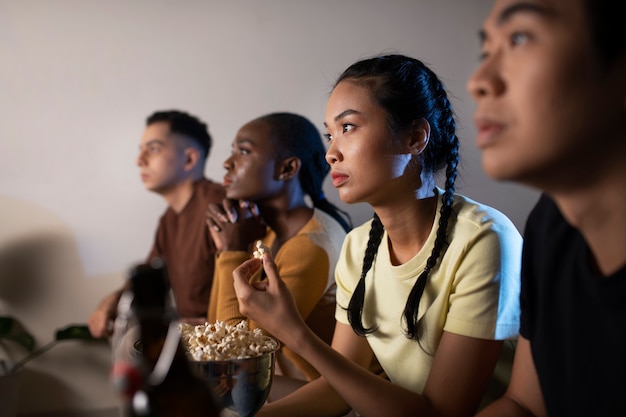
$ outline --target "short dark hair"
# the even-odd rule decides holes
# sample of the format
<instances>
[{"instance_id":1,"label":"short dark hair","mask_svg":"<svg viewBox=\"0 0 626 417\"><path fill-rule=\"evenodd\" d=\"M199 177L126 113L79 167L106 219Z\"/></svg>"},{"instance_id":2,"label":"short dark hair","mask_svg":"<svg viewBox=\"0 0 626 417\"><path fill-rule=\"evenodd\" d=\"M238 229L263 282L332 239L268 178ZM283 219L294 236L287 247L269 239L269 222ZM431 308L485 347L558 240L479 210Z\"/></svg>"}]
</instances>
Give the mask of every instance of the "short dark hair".
<instances>
[{"instance_id":1,"label":"short dark hair","mask_svg":"<svg viewBox=\"0 0 626 417\"><path fill-rule=\"evenodd\" d=\"M600 57L606 65L612 65L626 50L626 28L623 22L626 11L626 5L624 1L608 0L585 0L584 3L585 10L590 30L590 34Z\"/></svg>"},{"instance_id":2,"label":"short dark hair","mask_svg":"<svg viewBox=\"0 0 626 417\"><path fill-rule=\"evenodd\" d=\"M186 112L175 110L165 110L161 111L157 111L147 117L146 126L159 122L167 122L170 127L170 132L183 135L191 139L201 147L204 152L204 159L209 155L212 145L212 139L209 133L207 124L202 121L198 118Z\"/></svg>"}]
</instances>

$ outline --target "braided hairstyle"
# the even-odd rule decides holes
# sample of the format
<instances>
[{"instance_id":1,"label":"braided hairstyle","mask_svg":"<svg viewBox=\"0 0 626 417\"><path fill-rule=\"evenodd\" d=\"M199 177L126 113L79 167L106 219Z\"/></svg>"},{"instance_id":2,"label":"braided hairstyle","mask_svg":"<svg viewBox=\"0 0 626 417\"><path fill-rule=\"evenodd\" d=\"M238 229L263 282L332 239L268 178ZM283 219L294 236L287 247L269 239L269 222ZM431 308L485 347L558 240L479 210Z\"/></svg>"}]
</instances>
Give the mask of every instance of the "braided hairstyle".
<instances>
[{"instance_id":1,"label":"braided hairstyle","mask_svg":"<svg viewBox=\"0 0 626 417\"><path fill-rule=\"evenodd\" d=\"M352 228L350 216L330 202L325 196L323 190L323 183L330 169L325 158L326 151L319 131L308 119L296 114L284 112L280 113L272 113L258 118L269 125L273 139L277 144L279 158L285 158L295 156L301 160L301 167L299 173L299 179L302 189L311 199L313 206L327 213L339 222L346 232Z\"/></svg>"},{"instance_id":2,"label":"braided hairstyle","mask_svg":"<svg viewBox=\"0 0 626 417\"><path fill-rule=\"evenodd\" d=\"M447 248L448 226L453 213L452 209L459 158L459 142L455 132L456 124L451 104L447 96L444 86L435 73L418 60L400 55L384 55L360 61L352 65L341 74L335 85L344 80L357 83L366 87L370 90L375 101L387 112L389 130L395 135L405 131L417 120L426 119L430 125L430 140L421 157L422 172L434 174L446 166L445 190L443 194L440 215L434 247L426 263L426 267L419 276L409 295L402 315L406 324L405 333L408 338L419 340L418 314L420 301L426 285L428 277ZM363 336L373 332L373 327L365 328L362 321L362 315L365 297L365 276L371 267L383 236L384 228L378 216L374 214L360 279L349 303L347 310L349 322L356 333Z\"/></svg>"}]
</instances>

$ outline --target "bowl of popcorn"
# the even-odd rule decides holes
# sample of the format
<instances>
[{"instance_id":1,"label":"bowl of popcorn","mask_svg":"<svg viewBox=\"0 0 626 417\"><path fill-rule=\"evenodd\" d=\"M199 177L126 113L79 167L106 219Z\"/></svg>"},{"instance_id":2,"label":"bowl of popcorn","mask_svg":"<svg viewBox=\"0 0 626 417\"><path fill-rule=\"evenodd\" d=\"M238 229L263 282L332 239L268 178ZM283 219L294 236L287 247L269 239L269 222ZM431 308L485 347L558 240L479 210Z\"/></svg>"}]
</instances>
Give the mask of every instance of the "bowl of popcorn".
<instances>
[{"instance_id":1,"label":"bowl of popcorn","mask_svg":"<svg viewBox=\"0 0 626 417\"><path fill-rule=\"evenodd\" d=\"M253 416L262 406L268 397L274 374L275 355L280 345L276 340L266 335L259 329L250 330L247 321L242 321L235 326L219 321L211 324L207 323L203 325L180 324L181 338L188 357L197 373L209 382L225 408L222 416Z\"/></svg>"}]
</instances>

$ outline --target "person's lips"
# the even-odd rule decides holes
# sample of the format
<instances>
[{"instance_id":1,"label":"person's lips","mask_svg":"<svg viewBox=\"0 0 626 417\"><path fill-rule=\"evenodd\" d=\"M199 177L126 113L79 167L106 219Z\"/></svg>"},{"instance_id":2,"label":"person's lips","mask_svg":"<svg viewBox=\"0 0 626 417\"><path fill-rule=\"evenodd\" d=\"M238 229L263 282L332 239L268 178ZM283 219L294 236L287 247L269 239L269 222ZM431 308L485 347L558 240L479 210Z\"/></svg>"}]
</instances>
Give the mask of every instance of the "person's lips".
<instances>
[{"instance_id":1,"label":"person's lips","mask_svg":"<svg viewBox=\"0 0 626 417\"><path fill-rule=\"evenodd\" d=\"M140 177L142 181L143 182L147 181L149 177L150 176L146 173L142 173L144 172L140 173Z\"/></svg>"},{"instance_id":2,"label":"person's lips","mask_svg":"<svg viewBox=\"0 0 626 417\"><path fill-rule=\"evenodd\" d=\"M222 185L225 187L228 187L232 182L232 181L228 176L224 176L223 179Z\"/></svg>"},{"instance_id":3,"label":"person's lips","mask_svg":"<svg viewBox=\"0 0 626 417\"><path fill-rule=\"evenodd\" d=\"M334 171L332 172L331 173L331 177L333 182L333 186L335 187L339 187L348 181L349 177L348 175L340 172Z\"/></svg>"},{"instance_id":4,"label":"person's lips","mask_svg":"<svg viewBox=\"0 0 626 417\"><path fill-rule=\"evenodd\" d=\"M504 131L505 127L503 123L498 122L494 120L482 117L476 117L474 120L477 131L477 136L476 141L477 145L480 149L484 149L494 144L497 140L500 134Z\"/></svg>"}]
</instances>

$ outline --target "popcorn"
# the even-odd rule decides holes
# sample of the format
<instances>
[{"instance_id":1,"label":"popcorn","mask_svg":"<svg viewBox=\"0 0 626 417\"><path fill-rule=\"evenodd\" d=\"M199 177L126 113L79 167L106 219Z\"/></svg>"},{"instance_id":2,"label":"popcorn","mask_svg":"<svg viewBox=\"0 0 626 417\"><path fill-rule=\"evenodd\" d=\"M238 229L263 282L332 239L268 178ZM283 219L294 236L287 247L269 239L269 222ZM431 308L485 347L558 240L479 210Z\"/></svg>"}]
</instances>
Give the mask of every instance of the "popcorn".
<instances>
[{"instance_id":1,"label":"popcorn","mask_svg":"<svg viewBox=\"0 0 626 417\"><path fill-rule=\"evenodd\" d=\"M258 259L262 259L264 254L267 253L271 255L271 249L260 240L257 240L256 245L257 251L256 249L253 253L253 257Z\"/></svg>"},{"instance_id":2,"label":"popcorn","mask_svg":"<svg viewBox=\"0 0 626 417\"><path fill-rule=\"evenodd\" d=\"M255 357L278 349L278 343L273 339L263 334L260 328L250 330L247 320L243 320L235 326L229 325L221 321L217 321L213 324L207 323L203 325L180 324L181 338L186 349L187 354L190 359L196 361L217 361Z\"/></svg>"}]
</instances>

